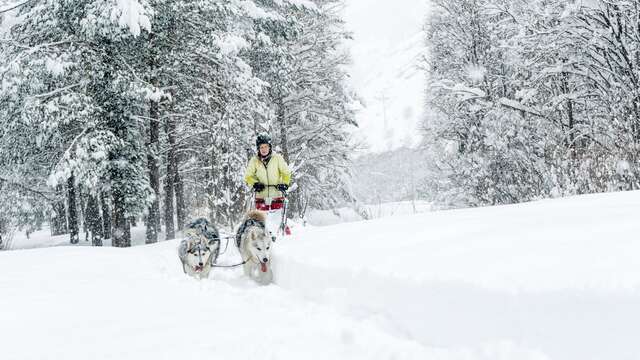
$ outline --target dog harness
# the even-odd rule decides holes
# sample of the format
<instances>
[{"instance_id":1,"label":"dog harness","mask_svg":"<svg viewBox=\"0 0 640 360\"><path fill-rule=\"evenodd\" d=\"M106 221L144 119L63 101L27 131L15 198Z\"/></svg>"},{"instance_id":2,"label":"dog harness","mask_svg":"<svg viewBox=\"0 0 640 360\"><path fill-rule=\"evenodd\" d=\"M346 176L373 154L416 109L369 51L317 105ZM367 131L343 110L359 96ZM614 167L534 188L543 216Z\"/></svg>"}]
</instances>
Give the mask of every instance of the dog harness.
<instances>
[{"instance_id":1,"label":"dog harness","mask_svg":"<svg viewBox=\"0 0 640 360\"><path fill-rule=\"evenodd\" d=\"M237 232L236 235L236 245L239 249L240 248L241 240L242 235L247 228L247 227L251 226L255 226L259 227L264 230L266 230L266 228L265 223L257 220L251 219L247 219L240 227Z\"/></svg>"}]
</instances>

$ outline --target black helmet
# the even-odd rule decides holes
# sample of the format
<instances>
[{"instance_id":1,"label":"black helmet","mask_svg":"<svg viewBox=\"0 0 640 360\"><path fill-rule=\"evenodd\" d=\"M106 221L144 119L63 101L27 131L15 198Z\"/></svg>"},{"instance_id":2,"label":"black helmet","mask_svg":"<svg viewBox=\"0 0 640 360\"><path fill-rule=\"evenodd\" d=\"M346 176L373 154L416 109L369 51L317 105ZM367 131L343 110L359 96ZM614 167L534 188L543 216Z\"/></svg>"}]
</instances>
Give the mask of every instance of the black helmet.
<instances>
[{"instance_id":1,"label":"black helmet","mask_svg":"<svg viewBox=\"0 0 640 360\"><path fill-rule=\"evenodd\" d=\"M261 133L263 134L259 134L256 139L256 146L259 150L260 145L264 144L268 144L270 147L272 146L271 141L271 137L266 133Z\"/></svg>"}]
</instances>

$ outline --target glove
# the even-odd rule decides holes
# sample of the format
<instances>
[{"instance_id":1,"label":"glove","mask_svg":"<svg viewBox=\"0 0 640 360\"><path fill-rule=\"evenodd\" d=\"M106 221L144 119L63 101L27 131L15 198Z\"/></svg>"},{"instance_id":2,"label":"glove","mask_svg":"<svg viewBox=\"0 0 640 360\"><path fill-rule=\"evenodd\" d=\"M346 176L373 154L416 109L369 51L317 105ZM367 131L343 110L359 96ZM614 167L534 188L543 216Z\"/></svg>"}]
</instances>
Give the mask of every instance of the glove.
<instances>
[{"instance_id":1,"label":"glove","mask_svg":"<svg viewBox=\"0 0 640 360\"><path fill-rule=\"evenodd\" d=\"M279 191L284 192L288 190L289 186L286 184L280 184L276 185L276 187Z\"/></svg>"},{"instance_id":2,"label":"glove","mask_svg":"<svg viewBox=\"0 0 640 360\"><path fill-rule=\"evenodd\" d=\"M259 182L255 182L253 186L253 190L256 192L260 192L264 190L265 189L265 185Z\"/></svg>"}]
</instances>

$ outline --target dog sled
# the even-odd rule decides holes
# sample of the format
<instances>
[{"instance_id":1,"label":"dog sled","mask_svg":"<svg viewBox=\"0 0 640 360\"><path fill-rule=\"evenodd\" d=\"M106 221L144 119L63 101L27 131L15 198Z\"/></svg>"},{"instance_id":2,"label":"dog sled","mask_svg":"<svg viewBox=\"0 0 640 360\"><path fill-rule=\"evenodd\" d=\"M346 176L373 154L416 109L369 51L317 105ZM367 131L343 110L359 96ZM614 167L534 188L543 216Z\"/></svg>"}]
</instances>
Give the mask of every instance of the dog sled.
<instances>
[{"instance_id":1,"label":"dog sled","mask_svg":"<svg viewBox=\"0 0 640 360\"><path fill-rule=\"evenodd\" d=\"M273 240L275 240L285 236L291 235L291 232L287 222L288 194L286 190L285 191L279 190L283 196L269 197L262 199L256 197L256 193L254 192L252 197L252 201L250 205L252 210L258 210L266 213L267 217L267 229L271 232ZM276 185L268 185L266 186L277 188Z\"/></svg>"}]
</instances>

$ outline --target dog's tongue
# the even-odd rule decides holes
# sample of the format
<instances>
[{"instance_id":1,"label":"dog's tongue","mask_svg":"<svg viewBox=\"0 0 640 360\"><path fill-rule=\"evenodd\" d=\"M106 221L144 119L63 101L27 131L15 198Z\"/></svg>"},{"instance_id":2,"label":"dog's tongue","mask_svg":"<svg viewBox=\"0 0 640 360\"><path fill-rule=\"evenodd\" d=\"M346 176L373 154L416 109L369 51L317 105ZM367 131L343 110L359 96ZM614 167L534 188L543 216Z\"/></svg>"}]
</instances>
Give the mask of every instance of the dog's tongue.
<instances>
[{"instance_id":1,"label":"dog's tongue","mask_svg":"<svg viewBox=\"0 0 640 360\"><path fill-rule=\"evenodd\" d=\"M195 271L199 271L198 272L203 270L203 267L198 265L195 266Z\"/></svg>"},{"instance_id":2,"label":"dog's tongue","mask_svg":"<svg viewBox=\"0 0 640 360\"><path fill-rule=\"evenodd\" d=\"M267 272L267 265L265 263L261 263L261 271L263 272Z\"/></svg>"}]
</instances>

